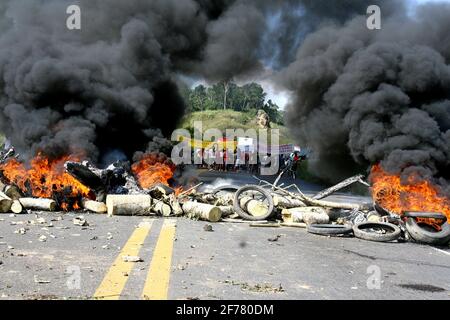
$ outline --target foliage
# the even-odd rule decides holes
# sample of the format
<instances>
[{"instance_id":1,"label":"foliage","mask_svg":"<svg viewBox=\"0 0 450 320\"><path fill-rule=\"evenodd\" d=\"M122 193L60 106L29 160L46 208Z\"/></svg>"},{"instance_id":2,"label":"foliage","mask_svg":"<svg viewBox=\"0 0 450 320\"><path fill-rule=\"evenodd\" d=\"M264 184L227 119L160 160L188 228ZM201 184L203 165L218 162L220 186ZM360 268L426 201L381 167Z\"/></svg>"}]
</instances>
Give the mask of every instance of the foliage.
<instances>
[{"instance_id":1,"label":"foliage","mask_svg":"<svg viewBox=\"0 0 450 320\"><path fill-rule=\"evenodd\" d=\"M183 119L180 127L187 129L193 134L194 130L193 129L195 121L201 121L203 126L203 131L213 128L216 128L225 133L226 129L258 129L256 122L256 110L251 110L248 112L242 112L231 110L208 110L204 111L198 111L187 114ZM290 137L288 129L282 125L278 124L272 124L272 129L279 129L280 137L280 144L294 143Z\"/></svg>"},{"instance_id":2,"label":"foliage","mask_svg":"<svg viewBox=\"0 0 450 320\"><path fill-rule=\"evenodd\" d=\"M185 97L188 107L188 111L192 112L210 110L231 110L255 113L260 109L265 110L269 115L271 122L281 124L283 118L278 106L271 100L265 101L267 95L259 84L253 82L240 86L232 82L226 83L221 82L208 87L201 85L191 89L183 87L183 91L188 90L181 93ZM226 99L223 98L226 91ZM223 105L226 100L226 106Z\"/></svg>"}]
</instances>

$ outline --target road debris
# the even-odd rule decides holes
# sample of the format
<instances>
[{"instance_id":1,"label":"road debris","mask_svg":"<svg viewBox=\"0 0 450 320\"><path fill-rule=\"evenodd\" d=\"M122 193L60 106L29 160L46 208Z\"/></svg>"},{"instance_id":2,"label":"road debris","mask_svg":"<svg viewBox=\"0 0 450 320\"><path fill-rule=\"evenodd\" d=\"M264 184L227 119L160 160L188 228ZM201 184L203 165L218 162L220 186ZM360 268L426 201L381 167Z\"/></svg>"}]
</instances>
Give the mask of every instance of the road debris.
<instances>
[{"instance_id":1,"label":"road debris","mask_svg":"<svg viewBox=\"0 0 450 320\"><path fill-rule=\"evenodd\" d=\"M204 224L204 228L203 226L204 231L210 232L214 231L212 225L208 224L206 224L205 226Z\"/></svg>"},{"instance_id":2,"label":"road debris","mask_svg":"<svg viewBox=\"0 0 450 320\"><path fill-rule=\"evenodd\" d=\"M41 224L45 224L46 222L45 218L40 217L35 220L37 222L35 223Z\"/></svg>"},{"instance_id":3,"label":"road debris","mask_svg":"<svg viewBox=\"0 0 450 320\"><path fill-rule=\"evenodd\" d=\"M40 278L36 275L34 275L34 282L40 284L46 284L51 283L51 281L46 279Z\"/></svg>"},{"instance_id":4,"label":"road debris","mask_svg":"<svg viewBox=\"0 0 450 320\"><path fill-rule=\"evenodd\" d=\"M124 161L117 161L102 169L87 161L63 161L64 173L71 177L73 186L83 186L88 191L66 195L60 191L43 195L42 197L30 197L36 194L28 190L26 184L0 177L0 212L9 213L13 219L18 213L36 213L36 220L24 221L11 221L10 225L42 225L43 232L54 226L39 215L43 212L61 210L66 211L89 212L100 214L107 212L109 216L122 215L129 216L133 215L169 217L183 217L210 222L202 226L205 233L214 231L212 223L216 222L235 223L247 223L251 227L275 228L286 227L306 228L308 232L320 235L356 236L362 239L374 241L411 241L444 245L450 242L450 224L445 224L447 216L436 218L437 214L426 217L417 216L418 212L393 213L379 205L385 202L382 191L379 187L371 202L348 202L342 197L330 202L329 197L355 183L374 188L365 181L363 175L355 175L340 182L313 195L306 194L295 184L287 186L278 183L285 171L281 171L273 184L255 176L255 183L242 186L224 185L218 188L211 185L203 186L195 180L181 187L170 180L176 167L165 155L144 154L141 162L131 166ZM167 178L143 179L143 175L148 174L147 163L156 164L170 171ZM90 223L81 215L72 219L73 224L86 230ZM25 226L13 232L24 235L28 230ZM368 224L386 223L383 227L366 227ZM49 221L61 221L63 215L59 214ZM435 228L433 232L423 227L424 223ZM47 236L41 235L38 240L42 242L47 241ZM107 233L106 240L114 239L112 233ZM57 229L67 229L67 226L56 226ZM279 238L270 238L271 243ZM49 233L50 238L57 237ZM99 239L93 236L91 240Z\"/></svg>"},{"instance_id":5,"label":"road debris","mask_svg":"<svg viewBox=\"0 0 450 320\"><path fill-rule=\"evenodd\" d=\"M73 223L74 225L85 226L89 226L88 222L87 221L84 217L85 216L78 216L73 219Z\"/></svg>"},{"instance_id":6,"label":"road debris","mask_svg":"<svg viewBox=\"0 0 450 320\"><path fill-rule=\"evenodd\" d=\"M137 256L133 256L125 255L121 257L124 262L142 262L144 261L141 257Z\"/></svg>"},{"instance_id":7,"label":"road debris","mask_svg":"<svg viewBox=\"0 0 450 320\"><path fill-rule=\"evenodd\" d=\"M275 242L279 240L280 239L282 235L280 234L276 235L276 236L266 239L271 242Z\"/></svg>"},{"instance_id":8,"label":"road debris","mask_svg":"<svg viewBox=\"0 0 450 320\"><path fill-rule=\"evenodd\" d=\"M22 234L22 235L26 234L26 233L28 229L26 228L19 228L19 229L14 231L15 234Z\"/></svg>"},{"instance_id":9,"label":"road debris","mask_svg":"<svg viewBox=\"0 0 450 320\"><path fill-rule=\"evenodd\" d=\"M234 286L240 286L242 291L247 291L255 293L271 293L275 294L280 293L286 292L285 291L281 284L277 285L273 285L269 283L264 283L250 284L246 282L241 282L230 280L226 279L228 280L220 281L226 284L230 284Z\"/></svg>"}]
</instances>

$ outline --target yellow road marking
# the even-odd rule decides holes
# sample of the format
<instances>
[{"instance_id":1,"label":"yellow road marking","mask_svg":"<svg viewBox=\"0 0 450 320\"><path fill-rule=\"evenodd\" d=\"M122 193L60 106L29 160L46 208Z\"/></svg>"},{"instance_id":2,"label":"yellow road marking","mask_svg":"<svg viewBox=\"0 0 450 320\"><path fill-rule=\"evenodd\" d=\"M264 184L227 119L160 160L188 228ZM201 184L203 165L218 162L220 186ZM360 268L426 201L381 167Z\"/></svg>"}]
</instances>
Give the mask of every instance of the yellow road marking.
<instances>
[{"instance_id":1,"label":"yellow road marking","mask_svg":"<svg viewBox=\"0 0 450 320\"><path fill-rule=\"evenodd\" d=\"M176 224L174 220L169 219L164 221L154 252L150 267L144 287L142 295L144 299L155 300L162 300L167 299L169 285L173 247L175 236Z\"/></svg>"},{"instance_id":2,"label":"yellow road marking","mask_svg":"<svg viewBox=\"0 0 450 320\"><path fill-rule=\"evenodd\" d=\"M115 300L119 299L120 295L124 288L130 273L135 263L133 262L125 262L122 257L126 255L131 256L138 256L141 248L152 226L152 221L147 221L142 223L136 228L119 254L100 285L97 289L93 298L109 300Z\"/></svg>"}]
</instances>

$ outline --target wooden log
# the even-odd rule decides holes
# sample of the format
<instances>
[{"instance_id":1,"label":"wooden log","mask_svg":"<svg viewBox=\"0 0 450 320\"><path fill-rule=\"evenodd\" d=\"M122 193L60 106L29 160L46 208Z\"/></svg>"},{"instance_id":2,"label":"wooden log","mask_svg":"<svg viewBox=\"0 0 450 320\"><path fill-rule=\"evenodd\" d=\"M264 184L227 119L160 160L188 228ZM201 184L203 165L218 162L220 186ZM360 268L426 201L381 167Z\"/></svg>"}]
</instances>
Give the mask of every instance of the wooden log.
<instances>
[{"instance_id":1,"label":"wooden log","mask_svg":"<svg viewBox=\"0 0 450 320\"><path fill-rule=\"evenodd\" d=\"M328 196L356 182L360 182L364 181L362 180L364 176L362 175L355 175L355 176L348 178L337 184L331 187L321 191L312 197L312 199L314 199L319 200Z\"/></svg>"},{"instance_id":2,"label":"wooden log","mask_svg":"<svg viewBox=\"0 0 450 320\"><path fill-rule=\"evenodd\" d=\"M226 192L221 192L216 194L210 193L195 193L190 196L191 200L195 200L199 202L211 204L217 206L225 206L232 205L233 203L234 194Z\"/></svg>"},{"instance_id":3,"label":"wooden log","mask_svg":"<svg viewBox=\"0 0 450 320\"><path fill-rule=\"evenodd\" d=\"M153 205L152 203L151 211L158 214L159 215L166 216L170 216L172 213L172 209L169 205L164 203L164 202L158 200L154 200Z\"/></svg>"},{"instance_id":4,"label":"wooden log","mask_svg":"<svg viewBox=\"0 0 450 320\"><path fill-rule=\"evenodd\" d=\"M2 190L5 194L13 200L17 200L23 196L23 195L20 191L20 190L17 186L7 185L2 189Z\"/></svg>"},{"instance_id":5,"label":"wooden log","mask_svg":"<svg viewBox=\"0 0 450 320\"><path fill-rule=\"evenodd\" d=\"M215 195L210 193L205 193L207 194L202 193L198 193L193 197L196 199L202 202L207 203L214 203L217 199Z\"/></svg>"},{"instance_id":6,"label":"wooden log","mask_svg":"<svg viewBox=\"0 0 450 320\"><path fill-rule=\"evenodd\" d=\"M295 223L300 222L304 222L308 224L325 224L329 223L329 217L326 210L321 207L298 207L300 208L282 209L282 215L283 221L288 223L293 222Z\"/></svg>"},{"instance_id":7,"label":"wooden log","mask_svg":"<svg viewBox=\"0 0 450 320\"><path fill-rule=\"evenodd\" d=\"M208 204L200 203L191 201L187 201L181 206L186 215L190 218L204 220L212 222L216 222L221 219L222 213L219 207Z\"/></svg>"},{"instance_id":8,"label":"wooden log","mask_svg":"<svg viewBox=\"0 0 450 320\"><path fill-rule=\"evenodd\" d=\"M173 194L170 194L168 198L169 198L169 203L171 207L173 215L178 216L180 216L184 214L180 202L178 201L178 197L177 197L174 192Z\"/></svg>"},{"instance_id":9,"label":"wooden log","mask_svg":"<svg viewBox=\"0 0 450 320\"><path fill-rule=\"evenodd\" d=\"M250 214L254 216L262 216L267 214L268 210L268 205L263 202L256 200L251 197L245 197L245 196L239 199L241 208L246 211Z\"/></svg>"},{"instance_id":10,"label":"wooden log","mask_svg":"<svg viewBox=\"0 0 450 320\"><path fill-rule=\"evenodd\" d=\"M130 216L135 215L151 215L152 199L149 195L108 195L106 199L106 204L107 208L108 216L117 215L126 215Z\"/></svg>"},{"instance_id":11,"label":"wooden log","mask_svg":"<svg viewBox=\"0 0 450 320\"><path fill-rule=\"evenodd\" d=\"M20 198L19 200L24 209L31 209L49 211L55 211L57 206L55 201L52 199L43 198L39 198L23 197L25 198Z\"/></svg>"},{"instance_id":12,"label":"wooden log","mask_svg":"<svg viewBox=\"0 0 450 320\"><path fill-rule=\"evenodd\" d=\"M220 192L215 195L216 197L216 201L215 199L214 205L219 206L229 206L233 204L234 194L229 192Z\"/></svg>"},{"instance_id":13,"label":"wooden log","mask_svg":"<svg viewBox=\"0 0 450 320\"><path fill-rule=\"evenodd\" d=\"M161 183L158 183L150 188L148 191L148 192L154 200L155 199L161 199L165 197L174 193L175 192L174 189L173 189L168 186Z\"/></svg>"},{"instance_id":14,"label":"wooden log","mask_svg":"<svg viewBox=\"0 0 450 320\"><path fill-rule=\"evenodd\" d=\"M253 198L248 196L245 196L239 199L239 204L241 208L245 210L246 208L247 203L252 200L253 200Z\"/></svg>"},{"instance_id":15,"label":"wooden log","mask_svg":"<svg viewBox=\"0 0 450 320\"><path fill-rule=\"evenodd\" d=\"M22 212L23 211L23 207L19 200L13 200L11 207L11 211L14 213L18 214Z\"/></svg>"},{"instance_id":16,"label":"wooden log","mask_svg":"<svg viewBox=\"0 0 450 320\"><path fill-rule=\"evenodd\" d=\"M0 192L0 211L1 213L5 213L10 212L13 201L12 199L2 192Z\"/></svg>"},{"instance_id":17,"label":"wooden log","mask_svg":"<svg viewBox=\"0 0 450 320\"><path fill-rule=\"evenodd\" d=\"M222 213L222 217L227 217L235 213L233 206L218 206L220 209Z\"/></svg>"},{"instance_id":18,"label":"wooden log","mask_svg":"<svg viewBox=\"0 0 450 320\"><path fill-rule=\"evenodd\" d=\"M13 200L16 200L23 196L20 190L17 186L13 185L4 184L4 183L0 181L0 191Z\"/></svg>"},{"instance_id":19,"label":"wooden log","mask_svg":"<svg viewBox=\"0 0 450 320\"><path fill-rule=\"evenodd\" d=\"M87 199L83 199L82 201L82 205L84 209L97 213L106 213L107 211L107 207L105 203L103 202L96 201Z\"/></svg>"},{"instance_id":20,"label":"wooden log","mask_svg":"<svg viewBox=\"0 0 450 320\"><path fill-rule=\"evenodd\" d=\"M273 198L274 206L278 208L293 208L302 207L306 206L304 202L298 199L293 198L285 196L277 195L273 195Z\"/></svg>"}]
</instances>

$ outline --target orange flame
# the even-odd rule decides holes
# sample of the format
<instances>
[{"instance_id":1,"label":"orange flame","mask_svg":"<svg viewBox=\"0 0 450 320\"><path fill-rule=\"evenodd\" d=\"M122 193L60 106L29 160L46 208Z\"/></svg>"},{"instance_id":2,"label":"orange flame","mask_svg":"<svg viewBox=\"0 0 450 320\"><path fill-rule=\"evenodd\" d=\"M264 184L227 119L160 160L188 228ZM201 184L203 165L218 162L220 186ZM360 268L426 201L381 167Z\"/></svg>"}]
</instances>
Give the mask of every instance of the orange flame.
<instances>
[{"instance_id":1,"label":"orange flame","mask_svg":"<svg viewBox=\"0 0 450 320\"><path fill-rule=\"evenodd\" d=\"M406 211L415 211L436 212L443 213L447 218L450 223L450 200L440 193L439 187L426 180L419 179L418 175L413 174L408 177L406 182L402 183L400 175L391 174L385 171L380 164L372 166L370 178L372 185L372 195L375 201L384 208L396 214L400 215ZM429 221L433 219L425 219Z\"/></svg>"},{"instance_id":2,"label":"orange flame","mask_svg":"<svg viewBox=\"0 0 450 320\"><path fill-rule=\"evenodd\" d=\"M32 159L29 167L15 159L11 159L4 164L0 165L0 170L2 170L4 178L11 184L13 184L20 188L25 194L30 193L35 197L54 198L63 210L76 209L81 208L77 202L80 197L91 197L90 189L82 184L70 175L64 171L64 163L67 161L79 161L80 159L74 156L64 156L57 159L51 160L40 154Z\"/></svg>"},{"instance_id":3,"label":"orange flame","mask_svg":"<svg viewBox=\"0 0 450 320\"><path fill-rule=\"evenodd\" d=\"M169 185L169 181L173 176L175 170L175 166L170 159L163 154L153 153L149 153L143 155L138 161L133 164L131 168L133 173L137 179L139 184L141 188L145 189L149 188L158 183Z\"/></svg>"}]
</instances>

